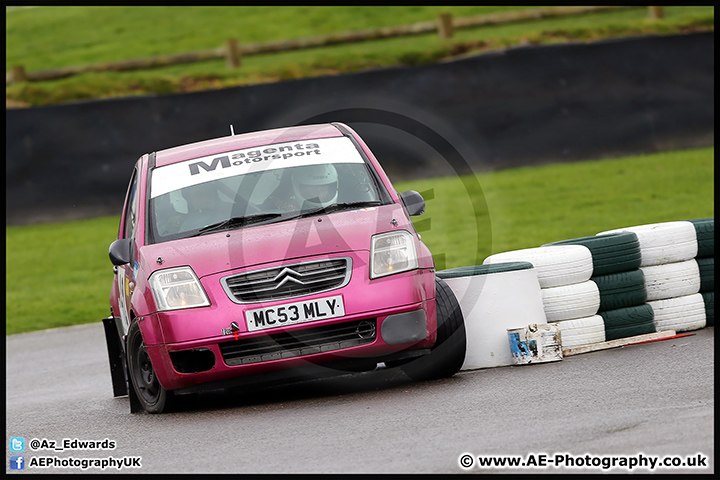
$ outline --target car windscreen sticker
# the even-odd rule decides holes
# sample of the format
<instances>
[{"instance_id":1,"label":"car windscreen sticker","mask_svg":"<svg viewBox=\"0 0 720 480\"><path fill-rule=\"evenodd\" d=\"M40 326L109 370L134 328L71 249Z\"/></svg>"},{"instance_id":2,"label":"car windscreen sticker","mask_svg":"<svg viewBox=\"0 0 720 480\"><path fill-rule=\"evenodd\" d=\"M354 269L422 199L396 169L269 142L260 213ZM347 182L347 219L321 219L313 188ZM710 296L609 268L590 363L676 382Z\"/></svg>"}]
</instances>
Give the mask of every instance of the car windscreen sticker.
<instances>
[{"instance_id":1,"label":"car windscreen sticker","mask_svg":"<svg viewBox=\"0 0 720 480\"><path fill-rule=\"evenodd\" d=\"M215 180L253 172L327 163L363 163L363 159L351 141L345 137L336 137L266 145L258 147L237 150L193 159L157 168L152 172L151 197L152 198L183 188Z\"/></svg>"}]
</instances>

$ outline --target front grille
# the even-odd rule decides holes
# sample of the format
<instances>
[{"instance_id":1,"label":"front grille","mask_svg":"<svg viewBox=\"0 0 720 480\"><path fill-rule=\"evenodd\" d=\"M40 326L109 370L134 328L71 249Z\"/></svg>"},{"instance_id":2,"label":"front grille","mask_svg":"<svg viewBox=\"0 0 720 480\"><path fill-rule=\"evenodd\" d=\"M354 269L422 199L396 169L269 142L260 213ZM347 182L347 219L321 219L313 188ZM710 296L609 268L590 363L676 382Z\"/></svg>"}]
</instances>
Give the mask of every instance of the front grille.
<instances>
[{"instance_id":1,"label":"front grille","mask_svg":"<svg viewBox=\"0 0 720 480\"><path fill-rule=\"evenodd\" d=\"M352 269L350 258L336 258L332 259L321 260L252 271L223 278L221 282L231 300L237 303L248 303L270 301L318 293L341 287L348 283Z\"/></svg>"},{"instance_id":2,"label":"front grille","mask_svg":"<svg viewBox=\"0 0 720 480\"><path fill-rule=\"evenodd\" d=\"M256 363L295 357L344 349L367 344L374 342L376 337L376 319L362 320L285 332L281 332L218 344L226 364L231 366Z\"/></svg>"}]
</instances>

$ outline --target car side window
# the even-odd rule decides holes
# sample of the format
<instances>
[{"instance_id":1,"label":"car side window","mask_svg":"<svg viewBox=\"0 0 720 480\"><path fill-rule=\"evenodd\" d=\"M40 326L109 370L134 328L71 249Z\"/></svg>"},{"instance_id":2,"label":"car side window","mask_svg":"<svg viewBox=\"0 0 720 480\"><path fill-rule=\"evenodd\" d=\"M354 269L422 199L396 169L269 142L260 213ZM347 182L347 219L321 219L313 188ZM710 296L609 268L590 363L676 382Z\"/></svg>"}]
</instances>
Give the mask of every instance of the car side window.
<instances>
[{"instance_id":1,"label":"car side window","mask_svg":"<svg viewBox=\"0 0 720 480\"><path fill-rule=\"evenodd\" d=\"M137 197L137 190L138 178L137 169L135 169L132 176L126 201L124 223L123 221L124 229L122 233L122 238L131 238L136 226L136 216L138 204Z\"/></svg>"}]
</instances>

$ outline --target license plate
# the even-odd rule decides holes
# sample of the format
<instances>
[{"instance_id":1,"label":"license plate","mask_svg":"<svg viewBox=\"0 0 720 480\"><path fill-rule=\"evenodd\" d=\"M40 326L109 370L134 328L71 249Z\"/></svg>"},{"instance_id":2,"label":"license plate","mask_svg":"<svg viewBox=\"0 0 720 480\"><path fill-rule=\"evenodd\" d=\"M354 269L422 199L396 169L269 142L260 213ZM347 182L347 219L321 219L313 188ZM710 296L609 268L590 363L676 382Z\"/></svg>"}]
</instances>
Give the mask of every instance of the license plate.
<instances>
[{"instance_id":1,"label":"license plate","mask_svg":"<svg viewBox=\"0 0 720 480\"><path fill-rule=\"evenodd\" d=\"M245 315L248 331L254 331L326 319L341 317L345 315L344 307L342 296L336 296L285 304L276 306L256 309L246 311Z\"/></svg>"}]
</instances>

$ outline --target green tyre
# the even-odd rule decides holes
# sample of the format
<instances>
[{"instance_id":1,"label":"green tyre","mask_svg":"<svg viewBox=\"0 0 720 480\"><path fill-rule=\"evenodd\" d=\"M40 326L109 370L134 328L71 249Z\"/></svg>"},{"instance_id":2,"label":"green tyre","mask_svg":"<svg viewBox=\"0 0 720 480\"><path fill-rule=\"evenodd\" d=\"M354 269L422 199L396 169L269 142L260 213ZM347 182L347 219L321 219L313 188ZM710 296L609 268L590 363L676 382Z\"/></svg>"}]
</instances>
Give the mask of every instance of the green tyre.
<instances>
[{"instance_id":1,"label":"green tyre","mask_svg":"<svg viewBox=\"0 0 720 480\"><path fill-rule=\"evenodd\" d=\"M635 306L644 304L647 299L647 291L645 285L645 278L642 270L638 268L628 271L590 277L597 284L600 296L600 302L599 311L606 311Z\"/></svg>"},{"instance_id":2,"label":"green tyre","mask_svg":"<svg viewBox=\"0 0 720 480\"><path fill-rule=\"evenodd\" d=\"M700 293L713 292L714 290L714 257L705 257L701 258L695 258L698 265L700 278Z\"/></svg>"},{"instance_id":3,"label":"green tyre","mask_svg":"<svg viewBox=\"0 0 720 480\"><path fill-rule=\"evenodd\" d=\"M599 315L603 318L605 329L606 341L629 337L656 332L656 327L654 321L654 315L652 307L648 304L638 305L639 306L628 307L600 312Z\"/></svg>"},{"instance_id":4,"label":"green tyre","mask_svg":"<svg viewBox=\"0 0 720 480\"><path fill-rule=\"evenodd\" d=\"M688 220L694 225L696 232L698 247L697 258L710 257L714 257L714 217L709 218L707 218Z\"/></svg>"},{"instance_id":5,"label":"green tyre","mask_svg":"<svg viewBox=\"0 0 720 480\"><path fill-rule=\"evenodd\" d=\"M706 326L714 326L714 292L706 292L701 294L705 305L706 319Z\"/></svg>"}]
</instances>

